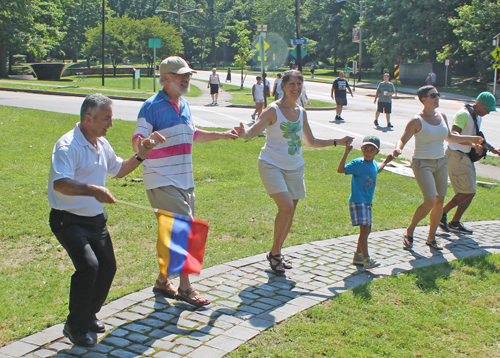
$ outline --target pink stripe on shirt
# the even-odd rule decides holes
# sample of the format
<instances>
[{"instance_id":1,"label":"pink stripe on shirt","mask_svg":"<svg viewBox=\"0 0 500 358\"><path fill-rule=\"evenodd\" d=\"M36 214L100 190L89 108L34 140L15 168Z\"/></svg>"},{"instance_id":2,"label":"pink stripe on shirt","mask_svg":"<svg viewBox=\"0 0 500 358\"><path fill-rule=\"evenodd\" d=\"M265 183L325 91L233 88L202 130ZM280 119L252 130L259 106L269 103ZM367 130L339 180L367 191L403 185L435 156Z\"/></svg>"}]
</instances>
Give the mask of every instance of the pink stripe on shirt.
<instances>
[{"instance_id":1,"label":"pink stripe on shirt","mask_svg":"<svg viewBox=\"0 0 500 358\"><path fill-rule=\"evenodd\" d=\"M147 159L155 159L168 157L178 155L191 154L192 152L192 145L190 144L179 144L181 145L177 145L169 147L153 150L149 156L148 155Z\"/></svg>"}]
</instances>

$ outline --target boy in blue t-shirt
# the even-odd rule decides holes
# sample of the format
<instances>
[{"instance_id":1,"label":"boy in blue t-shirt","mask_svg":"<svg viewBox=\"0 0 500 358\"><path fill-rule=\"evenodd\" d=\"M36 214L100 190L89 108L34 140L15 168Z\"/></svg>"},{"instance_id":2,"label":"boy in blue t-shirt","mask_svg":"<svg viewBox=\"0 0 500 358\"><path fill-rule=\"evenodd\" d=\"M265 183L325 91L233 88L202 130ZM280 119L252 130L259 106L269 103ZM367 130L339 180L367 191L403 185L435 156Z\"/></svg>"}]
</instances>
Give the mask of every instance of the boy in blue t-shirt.
<instances>
[{"instance_id":1,"label":"boy in blue t-shirt","mask_svg":"<svg viewBox=\"0 0 500 358\"><path fill-rule=\"evenodd\" d=\"M393 159L392 155L387 156L383 163L379 164L374 160L375 156L379 153L380 143L380 139L375 136L366 136L363 141L361 148L364 157L354 159L346 165L345 163L348 155L352 149L352 145L347 146L344 154L338 166L337 172L352 175L351 186L351 194L349 198L350 213L353 226L360 226L360 232L356 251L354 255L353 264L358 265L363 265L365 269L375 268L381 264L369 258L367 240L371 231L372 217L372 202L375 189L377 174Z\"/></svg>"}]
</instances>

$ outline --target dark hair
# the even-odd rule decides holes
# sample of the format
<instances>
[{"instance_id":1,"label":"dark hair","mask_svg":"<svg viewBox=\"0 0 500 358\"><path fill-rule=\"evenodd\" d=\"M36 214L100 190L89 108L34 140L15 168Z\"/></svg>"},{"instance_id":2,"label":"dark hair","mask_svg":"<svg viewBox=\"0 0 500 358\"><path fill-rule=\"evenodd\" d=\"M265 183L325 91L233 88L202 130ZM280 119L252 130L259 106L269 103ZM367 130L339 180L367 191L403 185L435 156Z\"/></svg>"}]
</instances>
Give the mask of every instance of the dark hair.
<instances>
[{"instance_id":1,"label":"dark hair","mask_svg":"<svg viewBox=\"0 0 500 358\"><path fill-rule=\"evenodd\" d=\"M93 93L86 97L82 105L80 113L81 121L82 123L88 113L90 115L94 118L97 112L101 106L108 105L112 105L112 100L108 97L99 93Z\"/></svg>"},{"instance_id":2,"label":"dark hair","mask_svg":"<svg viewBox=\"0 0 500 358\"><path fill-rule=\"evenodd\" d=\"M283 77L282 76L281 73L278 73L277 76L279 78Z\"/></svg>"},{"instance_id":3,"label":"dark hair","mask_svg":"<svg viewBox=\"0 0 500 358\"><path fill-rule=\"evenodd\" d=\"M299 77L302 81L303 82L304 80L302 72L297 70L288 70L290 71L285 71L282 80L281 84L282 88L284 86L290 81L291 77Z\"/></svg>"},{"instance_id":4,"label":"dark hair","mask_svg":"<svg viewBox=\"0 0 500 358\"><path fill-rule=\"evenodd\" d=\"M420 101L421 102L422 102L422 98L428 97L428 93L433 89L437 89L434 86L430 85L425 85L427 86L420 87L417 91L417 95Z\"/></svg>"},{"instance_id":5,"label":"dark hair","mask_svg":"<svg viewBox=\"0 0 500 358\"><path fill-rule=\"evenodd\" d=\"M257 76L256 79L258 80L263 78L261 76Z\"/></svg>"}]
</instances>

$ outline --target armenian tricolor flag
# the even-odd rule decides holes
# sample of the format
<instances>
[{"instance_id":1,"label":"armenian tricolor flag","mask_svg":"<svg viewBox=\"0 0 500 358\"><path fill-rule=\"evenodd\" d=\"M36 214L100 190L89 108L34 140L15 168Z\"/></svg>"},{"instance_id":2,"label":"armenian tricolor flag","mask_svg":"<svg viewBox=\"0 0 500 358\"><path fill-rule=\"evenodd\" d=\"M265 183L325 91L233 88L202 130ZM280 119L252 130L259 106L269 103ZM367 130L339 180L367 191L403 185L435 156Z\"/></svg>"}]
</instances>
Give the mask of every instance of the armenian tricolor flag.
<instances>
[{"instance_id":1,"label":"armenian tricolor flag","mask_svg":"<svg viewBox=\"0 0 500 358\"><path fill-rule=\"evenodd\" d=\"M203 264L203 260L208 232L208 223L204 221L158 209L158 240L157 244L158 260L161 273L166 277L173 275L199 274Z\"/></svg>"}]
</instances>

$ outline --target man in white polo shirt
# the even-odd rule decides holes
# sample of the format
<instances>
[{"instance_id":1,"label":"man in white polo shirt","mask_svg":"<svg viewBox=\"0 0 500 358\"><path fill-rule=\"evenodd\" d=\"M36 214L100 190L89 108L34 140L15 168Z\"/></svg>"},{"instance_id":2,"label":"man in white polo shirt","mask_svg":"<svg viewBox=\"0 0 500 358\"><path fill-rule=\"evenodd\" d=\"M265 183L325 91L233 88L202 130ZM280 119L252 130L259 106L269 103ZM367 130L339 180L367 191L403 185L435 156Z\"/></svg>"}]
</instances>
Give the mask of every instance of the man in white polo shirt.
<instances>
[{"instance_id":1,"label":"man in white polo shirt","mask_svg":"<svg viewBox=\"0 0 500 358\"><path fill-rule=\"evenodd\" d=\"M455 196L443 207L443 215L439 225L442 230L448 232L450 231L463 234L473 234L472 230L464 227L460 220L474 198L476 191L476 172L474 163L470 160L469 153L471 150L471 146L464 145L450 142L445 154L448 160L448 172L451 183L455 192ZM478 95L476 100L471 106L467 104L456 113L451 129L452 134L465 135L478 135L475 122L477 122L477 128L480 129L483 117L493 111L496 111L496 101L493 95L488 92L483 92ZM485 142L481 145L477 145L475 150L482 151L485 146L491 153L500 155L500 152ZM451 221L447 223L447 213L455 207L457 208Z\"/></svg>"},{"instance_id":2,"label":"man in white polo shirt","mask_svg":"<svg viewBox=\"0 0 500 358\"><path fill-rule=\"evenodd\" d=\"M141 139L149 136L152 132L157 131L166 138L166 142L158 146L143 163L143 170L144 184L148 198L152 207L187 216L194 217L195 213L194 180L192 162L192 150L193 142L205 142L222 139L238 139L236 131L218 132L205 131L196 128L191 118L188 102L181 96L189 92L191 74L196 72L189 67L185 60L179 57L173 56L163 60L160 65L160 75L159 84L163 87L159 92L144 103L139 113L135 133L132 139L134 151ZM179 289L175 288L172 282L160 272L156 281L153 291L168 297L180 299L197 307L208 305L210 301L198 293L191 285L188 275L181 275Z\"/></svg>"},{"instance_id":3,"label":"man in white polo shirt","mask_svg":"<svg viewBox=\"0 0 500 358\"><path fill-rule=\"evenodd\" d=\"M117 202L110 191L105 187L108 174L113 177L121 178L131 172L148 156L155 145L165 140L159 133L152 133L148 138L138 142L137 154L125 160L117 156L109 143L104 137L113 123L112 101L106 96L97 93L87 96L81 108L81 120L74 129L62 136L55 145L52 153L50 174L48 185L48 196L51 209L49 221L50 227L60 244L66 249L76 270L71 279L69 307L69 313L63 332L73 344L85 347L92 347L97 342L89 335L89 331L100 333L105 331L105 325L95 317L105 301L116 271L116 263L111 239L106 226L107 215L103 208L105 203L111 204Z\"/></svg>"}]
</instances>

